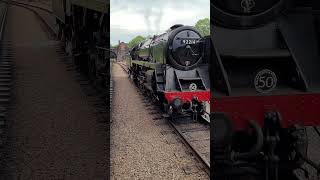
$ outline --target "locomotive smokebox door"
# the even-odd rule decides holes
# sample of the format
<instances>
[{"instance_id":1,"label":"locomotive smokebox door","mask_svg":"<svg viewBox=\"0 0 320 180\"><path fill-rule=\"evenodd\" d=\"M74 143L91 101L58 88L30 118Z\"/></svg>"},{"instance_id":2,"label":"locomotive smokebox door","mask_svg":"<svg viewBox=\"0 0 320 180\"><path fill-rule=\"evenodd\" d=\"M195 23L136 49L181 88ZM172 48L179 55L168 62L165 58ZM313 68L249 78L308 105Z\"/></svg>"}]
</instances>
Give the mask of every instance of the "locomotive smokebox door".
<instances>
[{"instance_id":1,"label":"locomotive smokebox door","mask_svg":"<svg viewBox=\"0 0 320 180\"><path fill-rule=\"evenodd\" d=\"M174 28L170 34L168 38L168 59L171 65L176 68L182 70L186 71L187 70L194 69L200 63L201 63L203 57L203 53L201 47L201 43L200 39L202 38L201 34L195 29L192 27L187 26L183 26L177 27L174 26L170 28Z\"/></svg>"}]
</instances>

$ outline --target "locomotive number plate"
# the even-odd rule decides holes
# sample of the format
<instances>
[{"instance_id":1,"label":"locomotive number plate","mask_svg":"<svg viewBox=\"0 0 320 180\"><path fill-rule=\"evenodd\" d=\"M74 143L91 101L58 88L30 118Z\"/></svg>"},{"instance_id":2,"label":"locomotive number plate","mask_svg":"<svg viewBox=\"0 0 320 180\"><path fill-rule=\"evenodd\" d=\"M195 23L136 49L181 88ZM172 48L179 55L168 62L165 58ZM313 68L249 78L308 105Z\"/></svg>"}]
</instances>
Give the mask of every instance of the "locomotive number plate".
<instances>
[{"instance_id":1,"label":"locomotive number plate","mask_svg":"<svg viewBox=\"0 0 320 180\"><path fill-rule=\"evenodd\" d=\"M259 71L256 76L254 80L255 89L259 92L262 93L267 93L271 91L276 87L277 83L277 78L276 74L272 71L268 69L264 69L264 70Z\"/></svg>"},{"instance_id":2,"label":"locomotive number plate","mask_svg":"<svg viewBox=\"0 0 320 180\"><path fill-rule=\"evenodd\" d=\"M196 44L196 40L194 39L184 39L180 41L182 42L180 43L189 45L192 44Z\"/></svg>"}]
</instances>

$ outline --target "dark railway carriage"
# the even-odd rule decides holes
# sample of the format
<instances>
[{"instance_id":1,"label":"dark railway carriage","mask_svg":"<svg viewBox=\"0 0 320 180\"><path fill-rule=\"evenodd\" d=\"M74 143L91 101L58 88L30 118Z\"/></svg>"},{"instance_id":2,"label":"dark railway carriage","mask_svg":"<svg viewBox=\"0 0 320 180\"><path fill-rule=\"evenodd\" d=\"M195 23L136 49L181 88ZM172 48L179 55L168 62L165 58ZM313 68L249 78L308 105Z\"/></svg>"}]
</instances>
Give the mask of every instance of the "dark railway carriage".
<instances>
[{"instance_id":1,"label":"dark railway carriage","mask_svg":"<svg viewBox=\"0 0 320 180\"><path fill-rule=\"evenodd\" d=\"M210 90L208 71L208 65L205 59L204 49L206 40L206 38L202 38L199 32L192 27L180 25L174 25L167 32L149 39L135 47L132 49L131 54L132 58L130 70L131 74L138 84L149 92L157 99L164 104L165 109L171 117L175 117L192 113L194 118L200 115L209 121L208 114L209 110Z\"/></svg>"},{"instance_id":2,"label":"dark railway carriage","mask_svg":"<svg viewBox=\"0 0 320 180\"><path fill-rule=\"evenodd\" d=\"M109 81L108 79L110 50L109 52L110 45L109 42L109 0L53 0L52 2L53 10L60 28L59 37L64 44L65 50L68 54L73 56L75 64L84 72L88 74L92 81L98 85L106 86Z\"/></svg>"},{"instance_id":3,"label":"dark railway carriage","mask_svg":"<svg viewBox=\"0 0 320 180\"><path fill-rule=\"evenodd\" d=\"M306 162L319 171L319 164L314 162L307 157L308 138L307 137L306 126L320 126L320 78L319 31L317 21L317 16L310 2L305 1L281 0L216 0L211 3L212 20L211 72L210 76L212 85L211 104L212 119L211 126L211 156L212 168L211 175L213 179L264 179L268 180L287 179L298 179L294 171L302 168L302 164Z\"/></svg>"},{"instance_id":4,"label":"dark railway carriage","mask_svg":"<svg viewBox=\"0 0 320 180\"><path fill-rule=\"evenodd\" d=\"M69 9L69 6L68 8L66 7L65 0L53 0L52 3L52 9L54 14L58 20L59 21L63 23L65 23L66 18L66 14L67 12L64 11L67 9ZM69 12L68 12L69 15L71 13Z\"/></svg>"}]
</instances>

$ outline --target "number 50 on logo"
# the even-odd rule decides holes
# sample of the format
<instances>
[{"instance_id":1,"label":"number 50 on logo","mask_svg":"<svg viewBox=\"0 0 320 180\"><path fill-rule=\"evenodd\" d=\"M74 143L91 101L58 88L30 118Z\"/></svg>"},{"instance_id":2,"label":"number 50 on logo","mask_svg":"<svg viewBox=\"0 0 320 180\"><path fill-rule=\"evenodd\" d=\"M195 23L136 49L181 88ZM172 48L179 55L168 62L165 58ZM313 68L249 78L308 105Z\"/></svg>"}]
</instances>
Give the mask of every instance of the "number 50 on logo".
<instances>
[{"instance_id":1,"label":"number 50 on logo","mask_svg":"<svg viewBox=\"0 0 320 180\"><path fill-rule=\"evenodd\" d=\"M272 71L268 69L264 69L264 70L259 71L256 76L254 82L255 88L258 92L263 93L267 93L271 91L276 87L277 83L277 78L276 74Z\"/></svg>"}]
</instances>

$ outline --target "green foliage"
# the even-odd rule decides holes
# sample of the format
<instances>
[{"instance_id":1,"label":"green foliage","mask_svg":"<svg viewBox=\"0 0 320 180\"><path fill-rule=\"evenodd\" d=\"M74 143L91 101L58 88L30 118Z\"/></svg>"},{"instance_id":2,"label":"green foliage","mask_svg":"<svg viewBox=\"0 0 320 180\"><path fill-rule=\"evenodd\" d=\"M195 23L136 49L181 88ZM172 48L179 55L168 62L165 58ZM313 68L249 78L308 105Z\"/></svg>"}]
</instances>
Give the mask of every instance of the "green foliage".
<instances>
[{"instance_id":1,"label":"green foliage","mask_svg":"<svg viewBox=\"0 0 320 180\"><path fill-rule=\"evenodd\" d=\"M204 18L206 19L202 19L197 22L195 26L195 28L202 34L200 35L206 36L210 35L210 22L209 18Z\"/></svg>"},{"instance_id":2,"label":"green foliage","mask_svg":"<svg viewBox=\"0 0 320 180\"><path fill-rule=\"evenodd\" d=\"M129 48L132 48L140 43L146 39L146 38L143 37L139 35L139 36L136 37L129 42L128 45Z\"/></svg>"}]
</instances>

